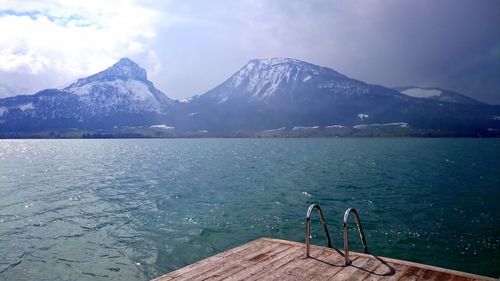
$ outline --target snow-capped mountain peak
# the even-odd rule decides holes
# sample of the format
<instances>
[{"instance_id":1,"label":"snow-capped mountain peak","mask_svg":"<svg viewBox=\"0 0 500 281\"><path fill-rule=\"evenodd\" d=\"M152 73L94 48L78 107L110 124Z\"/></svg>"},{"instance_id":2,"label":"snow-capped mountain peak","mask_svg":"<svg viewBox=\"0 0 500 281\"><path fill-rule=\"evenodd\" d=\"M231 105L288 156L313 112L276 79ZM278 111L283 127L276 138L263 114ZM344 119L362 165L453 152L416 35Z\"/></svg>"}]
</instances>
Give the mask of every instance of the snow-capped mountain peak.
<instances>
[{"instance_id":1,"label":"snow-capped mountain peak","mask_svg":"<svg viewBox=\"0 0 500 281\"><path fill-rule=\"evenodd\" d=\"M314 75L318 75L322 73L327 73L330 75L336 76L338 78L347 78L347 77L329 68L323 67L299 60L298 59L277 57L279 58L256 59L252 59L235 75L242 74L246 74L248 70L251 70L265 72L271 72L275 73L279 72L283 73L287 75L293 72L300 74L297 72L309 72Z\"/></svg>"},{"instance_id":2,"label":"snow-capped mountain peak","mask_svg":"<svg viewBox=\"0 0 500 281\"><path fill-rule=\"evenodd\" d=\"M147 81L147 74L145 70L132 60L128 58L122 58L116 63L110 67L98 73L85 78L79 79L75 82L66 88L76 87L81 86L92 82L99 81L125 80L130 80Z\"/></svg>"},{"instance_id":3,"label":"snow-capped mountain peak","mask_svg":"<svg viewBox=\"0 0 500 281\"><path fill-rule=\"evenodd\" d=\"M280 64L308 64L305 62L297 59L289 58L278 57L276 58L254 59L250 60L249 63L260 64L260 65L269 66Z\"/></svg>"},{"instance_id":4,"label":"snow-capped mountain peak","mask_svg":"<svg viewBox=\"0 0 500 281\"><path fill-rule=\"evenodd\" d=\"M130 59L125 57L120 59L117 63L112 66L104 71L105 75L112 76L119 78L126 79L143 80L143 81L147 80L147 74L144 68L141 67L136 63Z\"/></svg>"},{"instance_id":5,"label":"snow-capped mountain peak","mask_svg":"<svg viewBox=\"0 0 500 281\"><path fill-rule=\"evenodd\" d=\"M333 131L355 136L359 130L368 130L367 135L376 136L386 131L391 134L422 132L423 136L438 134L471 136L472 135L497 136L500 129L500 107L484 105L457 93L438 88L402 89L391 89L349 78L333 70L294 59L278 58L251 60L233 75L213 89L201 95L178 101L171 100L161 92L148 80L145 70L129 59L124 58L104 71L80 80L63 89L47 89L31 95L0 99L0 133L23 132L46 132L50 130L108 130L118 133L152 131L160 137L166 132L171 136L250 136L262 130L285 136L292 132L289 136L301 135L306 136L329 134Z\"/></svg>"},{"instance_id":6,"label":"snow-capped mountain peak","mask_svg":"<svg viewBox=\"0 0 500 281\"><path fill-rule=\"evenodd\" d=\"M322 89L334 93L350 91L349 89L357 88L356 92L363 91L365 86L362 82L351 79L329 68L314 65L300 60L289 58L270 58L266 59L252 59L236 73L217 88L207 93L207 97L217 100L218 103L224 103L234 98L250 98L257 101L268 101L271 97L282 96L292 96L297 90L301 91L307 88L310 92L314 92L314 89Z\"/></svg>"},{"instance_id":7,"label":"snow-capped mountain peak","mask_svg":"<svg viewBox=\"0 0 500 281\"><path fill-rule=\"evenodd\" d=\"M171 103L170 99L160 91L154 87L153 83L147 80L147 74L145 70L136 63L128 58L123 58L110 67L96 74L78 80L61 91L78 96L78 100L83 104L103 112L121 110L131 112L162 112L165 106Z\"/></svg>"}]
</instances>

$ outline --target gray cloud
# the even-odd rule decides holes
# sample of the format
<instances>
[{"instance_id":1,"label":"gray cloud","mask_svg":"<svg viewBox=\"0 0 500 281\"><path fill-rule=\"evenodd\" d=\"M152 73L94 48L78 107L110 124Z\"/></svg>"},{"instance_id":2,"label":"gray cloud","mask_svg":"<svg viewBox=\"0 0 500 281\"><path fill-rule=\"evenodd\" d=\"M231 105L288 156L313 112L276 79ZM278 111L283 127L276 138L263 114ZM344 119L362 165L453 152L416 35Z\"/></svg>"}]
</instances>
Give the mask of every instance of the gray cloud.
<instances>
[{"instance_id":1,"label":"gray cloud","mask_svg":"<svg viewBox=\"0 0 500 281\"><path fill-rule=\"evenodd\" d=\"M143 6L159 11L162 18L154 26L156 36L143 43L146 51L130 54L125 51L115 55L129 56L147 69L151 80L170 97L181 98L203 93L226 79L252 58L278 57L292 57L332 68L351 77L371 83L393 86L416 85L448 88L491 103L500 103L500 7L499 1L436 0L406 1L393 0L375 1L319 1L282 1L171 1L159 4L155 1L143 2ZM53 82L52 87L59 86L60 81L48 79L47 83ZM162 21L171 23L163 25Z\"/></svg>"}]
</instances>

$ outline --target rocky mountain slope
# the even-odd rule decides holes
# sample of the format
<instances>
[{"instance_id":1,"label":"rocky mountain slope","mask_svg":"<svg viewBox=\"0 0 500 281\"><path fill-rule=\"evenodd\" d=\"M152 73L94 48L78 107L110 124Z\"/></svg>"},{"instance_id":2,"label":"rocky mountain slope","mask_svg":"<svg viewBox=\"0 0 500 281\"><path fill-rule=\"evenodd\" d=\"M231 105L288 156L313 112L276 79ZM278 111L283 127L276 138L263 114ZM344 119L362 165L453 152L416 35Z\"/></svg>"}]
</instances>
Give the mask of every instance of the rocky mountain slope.
<instances>
[{"instance_id":1,"label":"rocky mountain slope","mask_svg":"<svg viewBox=\"0 0 500 281\"><path fill-rule=\"evenodd\" d=\"M138 125L164 119L169 106L175 103L155 87L152 82L148 81L146 71L128 58L123 58L111 67L94 75L81 79L62 89L52 89L44 90L33 95L16 96L0 100L0 130L7 131L33 131L51 129L92 129L107 128L120 125Z\"/></svg>"},{"instance_id":2,"label":"rocky mountain slope","mask_svg":"<svg viewBox=\"0 0 500 281\"><path fill-rule=\"evenodd\" d=\"M461 104L442 103L438 100L417 98L403 94L396 90L376 85L371 85L348 77L328 68L322 67L298 60L285 58L273 59L252 60L228 79L213 89L190 100L178 114L178 125L185 130L206 130L226 134L237 132L245 133L249 132L282 128L289 130L298 127L323 128L337 126L350 126L381 124L396 124L405 123L409 127L435 130L470 131L491 129L500 108L481 104Z\"/></svg>"},{"instance_id":3,"label":"rocky mountain slope","mask_svg":"<svg viewBox=\"0 0 500 281\"><path fill-rule=\"evenodd\" d=\"M149 81L145 70L129 59L124 58L109 68L94 75L81 79L62 89L48 89L31 96L19 96L0 99L0 133L22 133L55 130L91 131L102 130L109 132L126 132L131 128L140 128L141 135L147 130L153 130L156 136L253 136L268 132L291 136L314 135L319 131L350 133L347 128L357 131L369 130L370 134L397 130L398 135L411 135L413 131L421 135L428 131L441 135L498 135L500 128L500 106L486 105L458 94L435 89L392 89L352 79L331 69L288 58L258 59L250 61L233 75L212 90L181 102L168 98Z\"/></svg>"}]
</instances>

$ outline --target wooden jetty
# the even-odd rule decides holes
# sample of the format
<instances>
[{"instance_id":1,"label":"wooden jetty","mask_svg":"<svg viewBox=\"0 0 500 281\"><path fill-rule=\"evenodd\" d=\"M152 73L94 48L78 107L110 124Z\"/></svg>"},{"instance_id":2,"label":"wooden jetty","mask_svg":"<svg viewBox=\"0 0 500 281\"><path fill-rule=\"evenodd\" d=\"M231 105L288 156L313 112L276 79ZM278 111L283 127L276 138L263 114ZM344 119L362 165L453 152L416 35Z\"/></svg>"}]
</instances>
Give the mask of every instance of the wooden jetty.
<instances>
[{"instance_id":1,"label":"wooden jetty","mask_svg":"<svg viewBox=\"0 0 500 281\"><path fill-rule=\"evenodd\" d=\"M309 258L305 258L305 244L296 242L267 238L261 238L210 257L154 279L154 281L183 280L278 280L282 281L289 280L340 280L412 280L416 281L421 280L463 281L470 280L500 280L493 278L400 260L353 252L349 253L351 265L345 266L344 252L337 249L311 245Z\"/></svg>"}]
</instances>

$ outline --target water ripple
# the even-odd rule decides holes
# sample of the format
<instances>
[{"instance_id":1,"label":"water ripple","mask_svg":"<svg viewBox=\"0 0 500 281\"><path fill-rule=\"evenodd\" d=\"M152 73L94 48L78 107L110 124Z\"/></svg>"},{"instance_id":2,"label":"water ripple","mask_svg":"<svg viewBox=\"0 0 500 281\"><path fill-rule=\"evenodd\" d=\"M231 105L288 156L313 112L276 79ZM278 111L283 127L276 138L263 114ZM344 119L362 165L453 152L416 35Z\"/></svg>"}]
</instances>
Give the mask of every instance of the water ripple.
<instances>
[{"instance_id":1,"label":"water ripple","mask_svg":"<svg viewBox=\"0 0 500 281\"><path fill-rule=\"evenodd\" d=\"M215 253L262 236L268 236L303 241L304 211L310 203L321 203L335 245L341 245L340 219L346 207L356 207L360 212L370 247L377 254L427 263L490 275L497 275L494 269L500 267L499 248L500 226L500 180L498 176L500 145L496 140L398 139L339 139L277 140L226 139L200 140L0 140L0 280L147 280ZM320 228L314 228L315 242L322 238ZM361 249L361 244L353 239L352 250Z\"/></svg>"}]
</instances>

